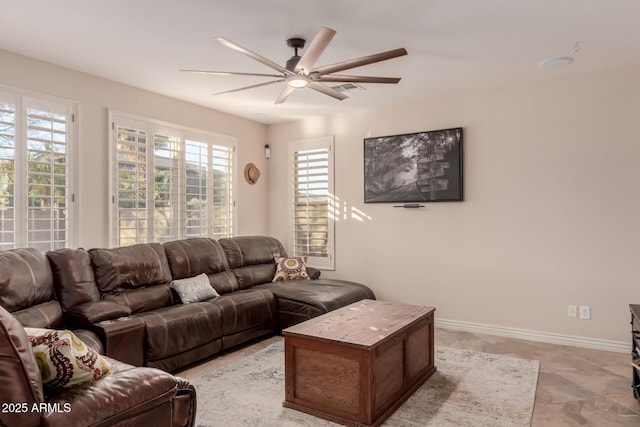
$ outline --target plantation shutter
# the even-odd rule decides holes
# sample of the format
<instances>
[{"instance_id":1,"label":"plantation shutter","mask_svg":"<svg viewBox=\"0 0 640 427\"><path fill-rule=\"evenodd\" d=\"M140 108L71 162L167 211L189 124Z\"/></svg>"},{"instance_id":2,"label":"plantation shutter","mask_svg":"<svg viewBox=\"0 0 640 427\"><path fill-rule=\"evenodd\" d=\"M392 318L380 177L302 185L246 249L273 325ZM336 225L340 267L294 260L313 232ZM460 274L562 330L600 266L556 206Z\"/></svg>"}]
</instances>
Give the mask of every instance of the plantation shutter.
<instances>
[{"instance_id":1,"label":"plantation shutter","mask_svg":"<svg viewBox=\"0 0 640 427\"><path fill-rule=\"evenodd\" d=\"M206 235L216 239L232 236L233 226L233 211L232 188L233 166L233 146L210 144L186 139L185 145L186 157L186 214L185 233L187 237L193 237Z\"/></svg>"},{"instance_id":2,"label":"plantation shutter","mask_svg":"<svg viewBox=\"0 0 640 427\"><path fill-rule=\"evenodd\" d=\"M15 242L15 233L16 229L15 214L15 184L16 180L15 175L16 143L15 139L16 133L16 108L10 97L1 97L2 93L0 93L0 249L4 250L16 247Z\"/></svg>"},{"instance_id":3,"label":"plantation shutter","mask_svg":"<svg viewBox=\"0 0 640 427\"><path fill-rule=\"evenodd\" d=\"M69 208L72 196L68 190L69 179L68 158L69 149L68 132L70 117L67 107L31 99L26 100L26 130L27 140L26 153L28 206L27 211L27 246L47 251L67 247L69 226Z\"/></svg>"},{"instance_id":4,"label":"plantation shutter","mask_svg":"<svg viewBox=\"0 0 640 427\"><path fill-rule=\"evenodd\" d=\"M161 242L193 237L210 237L214 238L231 237L233 233L234 207L232 196L234 138L200 132L161 122L115 114L113 118L112 133L115 161L112 168L115 178L112 183L114 187L111 219L112 241L116 246L124 246L138 243Z\"/></svg>"},{"instance_id":5,"label":"plantation shutter","mask_svg":"<svg viewBox=\"0 0 640 427\"><path fill-rule=\"evenodd\" d=\"M71 171L71 142L73 134L73 105L67 102L48 100L0 91L0 249L9 249L19 247L31 247L46 251L72 246L72 207L73 197Z\"/></svg>"},{"instance_id":6,"label":"plantation shutter","mask_svg":"<svg viewBox=\"0 0 640 427\"><path fill-rule=\"evenodd\" d=\"M306 256L310 265L318 268L333 269L334 265L333 255L334 251L333 186L333 167L332 138L321 138L323 139L304 141L291 144L289 152L292 163L292 183L290 195L292 202L292 239L293 255L298 256Z\"/></svg>"},{"instance_id":7,"label":"plantation shutter","mask_svg":"<svg viewBox=\"0 0 640 427\"><path fill-rule=\"evenodd\" d=\"M186 167L185 210L185 236L189 238L206 235L208 228L209 216L207 200L211 200L212 196L210 193L211 185L208 184L208 171L211 169L209 161L210 157L208 144L196 141L187 140L185 144Z\"/></svg>"},{"instance_id":8,"label":"plantation shutter","mask_svg":"<svg viewBox=\"0 0 640 427\"><path fill-rule=\"evenodd\" d=\"M161 134L154 134L154 207L153 218L154 242L164 242L178 239L182 236L180 230L181 222L180 196L179 192L181 184L181 170L180 137Z\"/></svg>"},{"instance_id":9,"label":"plantation shutter","mask_svg":"<svg viewBox=\"0 0 640 427\"><path fill-rule=\"evenodd\" d=\"M211 237L218 239L224 237L229 237L232 233L233 218L232 183L232 168L233 148L229 146L211 145L212 159L211 171L212 187L212 201L211 206L213 210L211 217Z\"/></svg>"},{"instance_id":10,"label":"plantation shutter","mask_svg":"<svg viewBox=\"0 0 640 427\"><path fill-rule=\"evenodd\" d=\"M150 194L148 190L148 176L147 133L142 126L119 124L116 128L116 158L115 167L116 189L114 193L115 215L115 221L117 229L116 246L123 246L147 242L149 225L147 211Z\"/></svg>"}]
</instances>

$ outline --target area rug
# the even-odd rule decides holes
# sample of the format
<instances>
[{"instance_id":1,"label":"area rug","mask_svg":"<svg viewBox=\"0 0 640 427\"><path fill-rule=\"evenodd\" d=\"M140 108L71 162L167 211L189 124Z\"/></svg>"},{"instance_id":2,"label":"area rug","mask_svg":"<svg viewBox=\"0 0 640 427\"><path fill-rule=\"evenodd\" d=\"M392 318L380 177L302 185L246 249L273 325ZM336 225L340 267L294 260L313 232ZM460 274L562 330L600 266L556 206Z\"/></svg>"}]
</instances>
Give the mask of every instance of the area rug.
<instances>
[{"instance_id":1,"label":"area rug","mask_svg":"<svg viewBox=\"0 0 640 427\"><path fill-rule=\"evenodd\" d=\"M538 376L539 362L535 361L485 353L440 347L436 349L436 360L437 372L398 409L383 425L396 427L457 426L491 427L504 426L530 426ZM284 398L284 359L283 342L279 342L227 366L204 375L192 381L197 390L197 426L218 426L229 427L259 426L263 427L332 426L338 425L292 409L283 408L281 403Z\"/></svg>"}]
</instances>

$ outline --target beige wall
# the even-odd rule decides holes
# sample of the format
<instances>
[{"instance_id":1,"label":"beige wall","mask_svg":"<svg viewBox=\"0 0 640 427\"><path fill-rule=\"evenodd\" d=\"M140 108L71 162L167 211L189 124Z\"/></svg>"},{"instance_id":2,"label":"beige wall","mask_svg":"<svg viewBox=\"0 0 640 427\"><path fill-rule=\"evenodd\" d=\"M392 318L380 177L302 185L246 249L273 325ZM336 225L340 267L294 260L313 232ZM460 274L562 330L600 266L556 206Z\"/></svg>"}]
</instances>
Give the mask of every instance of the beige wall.
<instances>
[{"instance_id":1,"label":"beige wall","mask_svg":"<svg viewBox=\"0 0 640 427\"><path fill-rule=\"evenodd\" d=\"M455 99L439 99L401 107L355 113L270 126L267 135L274 152L269 164L269 234L286 241L286 145L288 141L335 134L335 189L340 214L336 227L336 271L322 273L326 276L356 280L370 285L380 299L436 306L436 318L627 343L629 331L628 303L640 303L639 261L640 257L640 180L638 129L640 122L640 68L554 79L542 84L518 87ZM438 129L464 126L464 202L434 203L421 210L395 209L389 204L363 204L363 138ZM592 321L567 318L567 305L591 305Z\"/></svg>"},{"instance_id":2,"label":"beige wall","mask_svg":"<svg viewBox=\"0 0 640 427\"><path fill-rule=\"evenodd\" d=\"M263 179L253 186L249 186L242 178L242 171L246 162L253 162L263 170L266 166L263 150L267 127L261 124L100 78L0 50L0 84L79 101L79 130L80 158L79 173L80 185L78 198L80 219L78 245L86 247L108 246L108 215L109 209L108 178L107 108L200 129L237 137L238 181L236 197L238 208L238 234L264 234L267 230L266 213L267 205L267 180Z\"/></svg>"}]
</instances>

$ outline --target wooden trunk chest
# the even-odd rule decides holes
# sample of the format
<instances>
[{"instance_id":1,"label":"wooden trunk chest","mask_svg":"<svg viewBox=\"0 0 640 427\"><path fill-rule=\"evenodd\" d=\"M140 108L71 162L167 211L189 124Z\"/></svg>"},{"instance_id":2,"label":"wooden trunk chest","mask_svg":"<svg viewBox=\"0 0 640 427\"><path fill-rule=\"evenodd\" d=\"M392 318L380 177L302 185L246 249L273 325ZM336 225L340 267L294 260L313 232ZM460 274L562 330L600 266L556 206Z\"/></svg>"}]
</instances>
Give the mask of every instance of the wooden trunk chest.
<instances>
[{"instance_id":1,"label":"wooden trunk chest","mask_svg":"<svg viewBox=\"0 0 640 427\"><path fill-rule=\"evenodd\" d=\"M434 364L434 314L435 308L400 304L371 300L364 300L283 330L285 345L285 399L283 406L295 409L345 425L362 426L378 426L387 418L437 370Z\"/></svg>"}]
</instances>

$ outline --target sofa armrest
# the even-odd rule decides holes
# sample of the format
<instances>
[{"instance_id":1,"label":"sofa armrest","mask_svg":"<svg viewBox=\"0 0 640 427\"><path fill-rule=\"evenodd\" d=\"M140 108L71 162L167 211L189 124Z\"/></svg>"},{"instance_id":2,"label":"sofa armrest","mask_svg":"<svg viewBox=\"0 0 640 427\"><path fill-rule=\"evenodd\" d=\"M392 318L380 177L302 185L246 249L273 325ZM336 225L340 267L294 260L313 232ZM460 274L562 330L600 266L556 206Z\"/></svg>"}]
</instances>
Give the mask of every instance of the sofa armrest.
<instances>
[{"instance_id":1,"label":"sofa armrest","mask_svg":"<svg viewBox=\"0 0 640 427\"><path fill-rule=\"evenodd\" d=\"M105 320L110 320L131 314L131 309L127 306L110 301L106 301L93 301L76 306L68 310L65 314L68 318L74 322L87 323L96 323Z\"/></svg>"},{"instance_id":2,"label":"sofa armrest","mask_svg":"<svg viewBox=\"0 0 640 427\"><path fill-rule=\"evenodd\" d=\"M109 301L96 301L80 305L65 313L65 319L68 326L72 329L85 329L95 333L103 344L105 355L136 366L144 366L144 336L145 328L144 323L140 318L128 316L132 311L127 306Z\"/></svg>"},{"instance_id":3,"label":"sofa armrest","mask_svg":"<svg viewBox=\"0 0 640 427\"><path fill-rule=\"evenodd\" d=\"M114 320L105 320L92 325L91 330L97 334L104 344L105 355L123 362L136 366L144 366L144 343L145 325L141 318L125 316Z\"/></svg>"},{"instance_id":4,"label":"sofa armrest","mask_svg":"<svg viewBox=\"0 0 640 427\"><path fill-rule=\"evenodd\" d=\"M192 426L195 424L195 419L197 408L196 391L194 386L187 380L176 376L178 383L177 391L173 401L173 427Z\"/></svg>"},{"instance_id":5,"label":"sofa armrest","mask_svg":"<svg viewBox=\"0 0 640 427\"><path fill-rule=\"evenodd\" d=\"M100 354L104 354L104 346L101 339L93 332L89 330L81 329L77 329L72 331L76 336L88 346Z\"/></svg>"}]
</instances>

